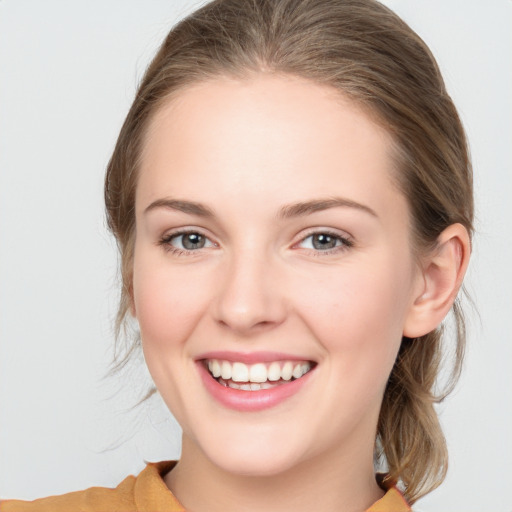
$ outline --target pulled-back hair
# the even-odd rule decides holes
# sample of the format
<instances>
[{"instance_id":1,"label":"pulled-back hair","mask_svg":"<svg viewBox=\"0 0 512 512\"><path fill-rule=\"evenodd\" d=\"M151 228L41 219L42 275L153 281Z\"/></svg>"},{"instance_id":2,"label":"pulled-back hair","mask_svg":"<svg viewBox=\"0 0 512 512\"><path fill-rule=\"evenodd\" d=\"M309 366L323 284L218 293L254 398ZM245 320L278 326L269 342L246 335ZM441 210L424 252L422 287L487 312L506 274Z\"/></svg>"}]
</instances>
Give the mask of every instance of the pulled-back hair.
<instances>
[{"instance_id":1,"label":"pulled-back hair","mask_svg":"<svg viewBox=\"0 0 512 512\"><path fill-rule=\"evenodd\" d=\"M434 246L440 233L452 223L461 223L471 235L473 214L472 174L464 131L453 103L447 92L435 59L421 38L390 10L374 0L215 0L183 20L171 30L146 72L123 126L107 170L105 185L105 199L109 226L116 238L121 252L122 289L117 321L118 333L128 313L132 294L132 274L135 233L135 189L145 133L154 114L164 102L187 86L221 76L244 78L259 73L288 74L332 87L358 104L389 132L394 142L395 180L408 202L411 214L413 249L419 255ZM411 503L438 486L445 477L447 466L447 450L434 405L444 397L458 378L463 357L465 341L464 318L457 300L452 308L455 332L450 344L454 354L451 377L444 391L436 391L436 382L443 353L441 327L417 339L404 338L385 391L376 434L376 456L387 463L389 479L400 480Z\"/></svg>"}]
</instances>

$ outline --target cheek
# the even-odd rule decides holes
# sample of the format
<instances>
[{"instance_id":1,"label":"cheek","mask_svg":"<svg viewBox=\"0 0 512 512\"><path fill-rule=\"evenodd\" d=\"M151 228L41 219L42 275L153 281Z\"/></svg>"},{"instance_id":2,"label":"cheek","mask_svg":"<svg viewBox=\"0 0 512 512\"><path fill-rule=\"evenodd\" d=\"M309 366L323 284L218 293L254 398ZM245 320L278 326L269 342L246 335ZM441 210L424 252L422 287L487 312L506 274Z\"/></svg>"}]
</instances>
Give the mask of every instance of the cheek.
<instances>
[{"instance_id":1,"label":"cheek","mask_svg":"<svg viewBox=\"0 0 512 512\"><path fill-rule=\"evenodd\" d=\"M397 266L384 261L381 265L347 268L332 273L327 279L311 282L310 291L299 295L301 302L298 306L302 317L328 354L340 354L339 363L347 367L347 371L355 371L357 359L365 363L356 367L383 365L390 368L393 364L401 341L404 322L407 313L410 296L409 277L402 272L391 272Z\"/></svg>"},{"instance_id":2,"label":"cheek","mask_svg":"<svg viewBox=\"0 0 512 512\"><path fill-rule=\"evenodd\" d=\"M166 350L173 350L177 347L184 344L192 330L197 324L207 301L208 290L200 276L180 272L178 268L170 273L168 266L152 262L136 261L134 267L134 301L137 319L140 327L145 353L159 352Z\"/></svg>"},{"instance_id":3,"label":"cheek","mask_svg":"<svg viewBox=\"0 0 512 512\"><path fill-rule=\"evenodd\" d=\"M193 332L201 321L207 300L205 286L199 286L199 280L182 271L170 271L168 265L140 258L134 265L134 300L140 331L144 356L149 371L160 394L180 424L187 425L186 412L189 393L195 383L190 381L194 364L190 354L194 344L189 342Z\"/></svg>"}]
</instances>

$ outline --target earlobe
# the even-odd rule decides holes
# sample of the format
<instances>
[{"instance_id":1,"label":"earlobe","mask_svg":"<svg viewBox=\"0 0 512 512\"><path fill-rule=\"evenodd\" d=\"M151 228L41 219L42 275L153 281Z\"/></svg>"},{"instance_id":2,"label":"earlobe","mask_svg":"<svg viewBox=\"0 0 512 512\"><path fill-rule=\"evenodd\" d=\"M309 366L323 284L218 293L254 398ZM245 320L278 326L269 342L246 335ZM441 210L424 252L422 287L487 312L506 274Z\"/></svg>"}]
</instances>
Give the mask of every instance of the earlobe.
<instances>
[{"instance_id":1,"label":"earlobe","mask_svg":"<svg viewBox=\"0 0 512 512\"><path fill-rule=\"evenodd\" d=\"M452 306L462 283L468 265L471 248L468 232L464 226L458 223L449 226L439 235L436 247L429 256L425 259L422 274L422 288L415 298L405 322L403 335L412 338L420 337L430 332L440 325Z\"/></svg>"}]
</instances>

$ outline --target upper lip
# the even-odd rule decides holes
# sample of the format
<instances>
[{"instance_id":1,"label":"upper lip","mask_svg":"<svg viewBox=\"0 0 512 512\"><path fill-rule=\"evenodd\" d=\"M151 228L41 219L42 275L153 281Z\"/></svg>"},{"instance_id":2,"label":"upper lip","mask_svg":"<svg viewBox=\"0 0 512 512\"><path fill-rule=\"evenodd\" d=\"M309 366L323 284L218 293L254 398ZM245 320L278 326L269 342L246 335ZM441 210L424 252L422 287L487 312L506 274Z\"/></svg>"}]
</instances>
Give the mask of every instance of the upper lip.
<instances>
[{"instance_id":1,"label":"upper lip","mask_svg":"<svg viewBox=\"0 0 512 512\"><path fill-rule=\"evenodd\" d=\"M197 361L210 360L223 360L233 362L241 362L246 364L267 363L278 361L312 361L310 358L287 353L268 351L240 352L229 351L211 351L199 355L196 359Z\"/></svg>"}]
</instances>

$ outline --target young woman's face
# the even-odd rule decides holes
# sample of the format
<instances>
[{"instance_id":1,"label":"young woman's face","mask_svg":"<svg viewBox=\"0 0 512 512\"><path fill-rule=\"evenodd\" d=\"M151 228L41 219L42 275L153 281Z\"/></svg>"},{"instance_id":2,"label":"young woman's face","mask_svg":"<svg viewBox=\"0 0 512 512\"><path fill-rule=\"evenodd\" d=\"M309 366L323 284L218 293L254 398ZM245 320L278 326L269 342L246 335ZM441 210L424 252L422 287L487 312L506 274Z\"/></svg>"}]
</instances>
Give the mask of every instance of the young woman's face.
<instances>
[{"instance_id":1,"label":"young woman's face","mask_svg":"<svg viewBox=\"0 0 512 512\"><path fill-rule=\"evenodd\" d=\"M133 287L134 313L139 321L145 358L158 390L183 428L185 448L230 472L257 475L272 475L311 460L372 459L377 419L386 382L396 357L408 315L423 282L411 253L408 205L392 181L391 141L386 132L348 100L327 88L294 78L259 76L242 81L219 79L184 90L156 114L148 132L136 196L136 232Z\"/></svg>"}]
</instances>

